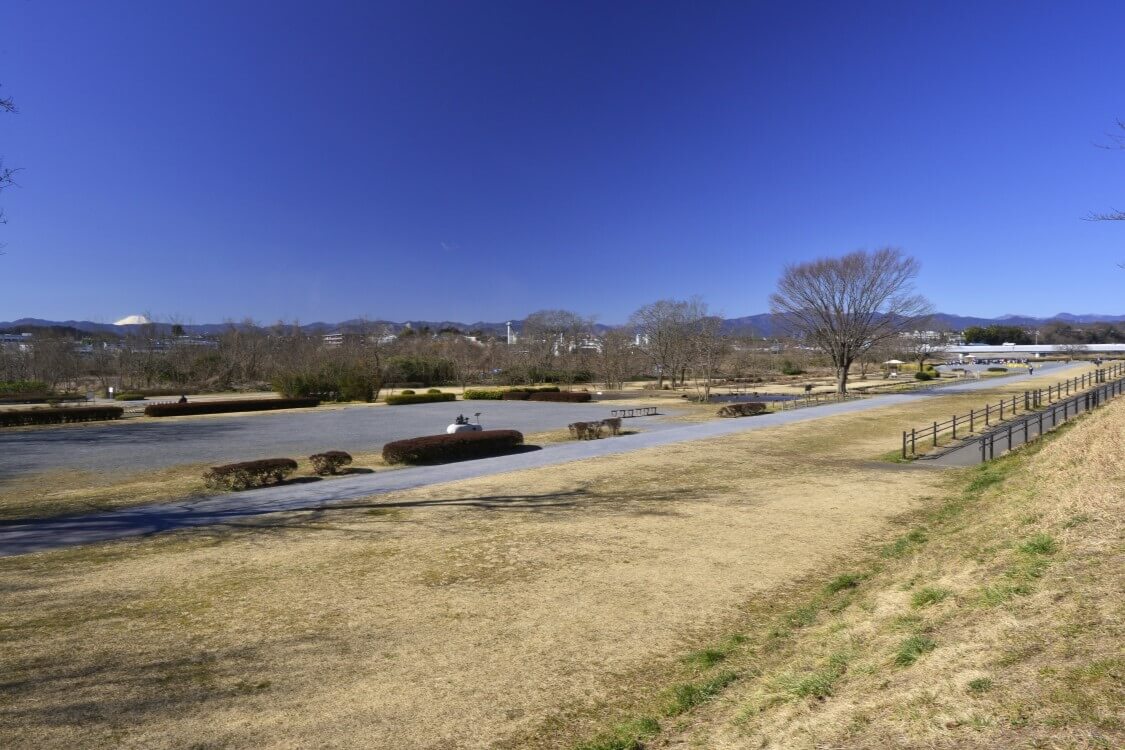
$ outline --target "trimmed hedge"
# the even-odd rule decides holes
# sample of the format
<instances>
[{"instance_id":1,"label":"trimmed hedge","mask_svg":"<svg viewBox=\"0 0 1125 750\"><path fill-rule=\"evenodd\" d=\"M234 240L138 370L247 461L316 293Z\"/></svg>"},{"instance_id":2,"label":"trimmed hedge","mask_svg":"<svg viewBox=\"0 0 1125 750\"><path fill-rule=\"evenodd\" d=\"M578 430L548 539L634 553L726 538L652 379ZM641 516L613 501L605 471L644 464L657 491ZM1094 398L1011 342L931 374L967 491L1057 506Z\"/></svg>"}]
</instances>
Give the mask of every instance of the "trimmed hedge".
<instances>
[{"instance_id":1,"label":"trimmed hedge","mask_svg":"<svg viewBox=\"0 0 1125 750\"><path fill-rule=\"evenodd\" d=\"M456 400L456 395L451 393L428 394L404 394L387 396L385 400L388 405L400 405L437 402L447 402Z\"/></svg>"},{"instance_id":2,"label":"trimmed hedge","mask_svg":"<svg viewBox=\"0 0 1125 750\"><path fill-rule=\"evenodd\" d=\"M418 464L439 463L501 455L518 448L523 442L523 434L514 430L486 430L482 431L427 436L391 442L384 445L382 453L383 459L389 464Z\"/></svg>"},{"instance_id":3,"label":"trimmed hedge","mask_svg":"<svg viewBox=\"0 0 1125 750\"><path fill-rule=\"evenodd\" d=\"M937 376L933 373L929 371L919 371L914 373L914 379L921 381L929 381L934 380Z\"/></svg>"},{"instance_id":4,"label":"trimmed hedge","mask_svg":"<svg viewBox=\"0 0 1125 750\"><path fill-rule=\"evenodd\" d=\"M320 401L314 398L291 398L287 399L247 399L161 404L151 404L145 407L144 415L155 417L243 412L312 407L319 405Z\"/></svg>"},{"instance_id":5,"label":"trimmed hedge","mask_svg":"<svg viewBox=\"0 0 1125 750\"><path fill-rule=\"evenodd\" d=\"M463 395L463 400L501 400L505 392L501 390L485 389L465 389Z\"/></svg>"},{"instance_id":6,"label":"trimmed hedge","mask_svg":"<svg viewBox=\"0 0 1125 750\"><path fill-rule=\"evenodd\" d=\"M723 417L731 417L752 416L765 413L767 410L766 404L761 402L745 402L739 403L729 404L720 408L718 412L718 416Z\"/></svg>"},{"instance_id":7,"label":"trimmed hedge","mask_svg":"<svg viewBox=\"0 0 1125 750\"><path fill-rule=\"evenodd\" d=\"M130 401L145 400L145 394L137 392L127 392L125 393L115 394L114 399L116 401Z\"/></svg>"},{"instance_id":8,"label":"trimmed hedge","mask_svg":"<svg viewBox=\"0 0 1125 750\"><path fill-rule=\"evenodd\" d=\"M236 463L212 467L202 474L206 486L216 488L222 487L237 490L281 482L291 473L297 469L297 461L287 458L276 458Z\"/></svg>"},{"instance_id":9,"label":"trimmed hedge","mask_svg":"<svg viewBox=\"0 0 1125 750\"><path fill-rule=\"evenodd\" d=\"M111 420L121 418L124 411L123 407L111 406L99 406L97 407L78 407L20 410L10 410L0 411L0 427L7 426L23 426Z\"/></svg>"},{"instance_id":10,"label":"trimmed hedge","mask_svg":"<svg viewBox=\"0 0 1125 750\"><path fill-rule=\"evenodd\" d=\"M1003 373L1008 372L1008 368L1004 367L988 367L987 370L989 372L996 372Z\"/></svg>"},{"instance_id":11,"label":"trimmed hedge","mask_svg":"<svg viewBox=\"0 0 1125 750\"><path fill-rule=\"evenodd\" d=\"M313 467L314 473L321 476L332 475L339 473L339 469L343 466L351 464L353 459L347 452L334 450L310 455L309 459Z\"/></svg>"},{"instance_id":12,"label":"trimmed hedge","mask_svg":"<svg viewBox=\"0 0 1125 750\"><path fill-rule=\"evenodd\" d=\"M465 389L463 396L464 400L525 400L530 394L535 393L559 392L560 388L556 386L545 386L543 387L514 387L506 390L494 389Z\"/></svg>"},{"instance_id":13,"label":"trimmed hedge","mask_svg":"<svg viewBox=\"0 0 1125 750\"><path fill-rule=\"evenodd\" d=\"M591 401L591 393L582 391L573 391L569 392L538 392L529 394L528 400L533 401L564 402L582 403Z\"/></svg>"}]
</instances>

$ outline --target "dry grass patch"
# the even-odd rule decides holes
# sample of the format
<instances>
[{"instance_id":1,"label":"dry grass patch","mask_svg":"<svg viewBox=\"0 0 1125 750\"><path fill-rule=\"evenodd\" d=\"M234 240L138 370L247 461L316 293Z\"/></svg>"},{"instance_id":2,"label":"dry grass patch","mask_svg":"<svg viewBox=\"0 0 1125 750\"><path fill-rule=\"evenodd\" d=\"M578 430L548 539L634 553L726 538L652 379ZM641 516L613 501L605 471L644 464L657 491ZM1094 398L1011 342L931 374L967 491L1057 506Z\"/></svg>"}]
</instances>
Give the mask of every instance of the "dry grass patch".
<instances>
[{"instance_id":1,"label":"dry grass patch","mask_svg":"<svg viewBox=\"0 0 1125 750\"><path fill-rule=\"evenodd\" d=\"M1124 633L1120 593L1125 585L1122 549L1125 471L1120 461L1107 460L1125 448L1125 404L1115 403L1070 425L1037 446L964 474L963 488L921 519L925 528L889 544L867 561L869 576L854 587L836 588L841 607L823 606L797 630L790 630L781 648L753 638L743 660L726 660L728 669L752 663L759 672L734 686L685 724L654 739L646 747L768 748L977 747L1111 748L1125 746L1125 666L1120 647Z\"/></svg>"},{"instance_id":2,"label":"dry grass patch","mask_svg":"<svg viewBox=\"0 0 1125 750\"><path fill-rule=\"evenodd\" d=\"M85 747L211 745L248 746L360 744L370 747L528 747L536 737L558 748L580 739L608 712L653 689L664 709L685 717L720 694L733 678L713 652L682 660L744 617L743 602L761 593L773 604L786 600L793 580L818 572L934 488L935 474L891 467L843 466L812 456L775 459L778 434L749 433L735 437L679 445L389 495L334 510L277 515L236 525L0 561L4 585L0 628L7 685L0 726L11 747ZM808 423L784 429L792 437L818 428ZM669 673L678 676L670 688L660 680Z\"/></svg>"}]
</instances>

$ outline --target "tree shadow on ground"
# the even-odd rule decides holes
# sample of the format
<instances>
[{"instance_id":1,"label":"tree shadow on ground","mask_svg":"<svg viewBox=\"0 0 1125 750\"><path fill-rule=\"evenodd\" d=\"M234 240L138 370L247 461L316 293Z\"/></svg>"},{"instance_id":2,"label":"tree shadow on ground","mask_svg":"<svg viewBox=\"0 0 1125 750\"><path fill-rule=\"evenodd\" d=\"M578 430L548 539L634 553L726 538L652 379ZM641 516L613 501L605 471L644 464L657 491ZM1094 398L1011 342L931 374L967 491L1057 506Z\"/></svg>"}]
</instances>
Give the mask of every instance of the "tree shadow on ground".
<instances>
[{"instance_id":1,"label":"tree shadow on ground","mask_svg":"<svg viewBox=\"0 0 1125 750\"><path fill-rule=\"evenodd\" d=\"M147 723L173 720L194 709L207 709L208 704L230 704L244 696L279 693L286 687L277 683L278 670L267 665L266 655L296 651L321 653L326 660L340 655L335 643L318 635L275 639L271 642L217 650L187 650L177 654L153 658L124 649L114 654L98 649L56 656L13 659L0 682L0 695L6 697L0 707L0 725L15 726L32 735L37 729L48 735L59 728L81 727L83 734L128 726L142 728Z\"/></svg>"}]
</instances>

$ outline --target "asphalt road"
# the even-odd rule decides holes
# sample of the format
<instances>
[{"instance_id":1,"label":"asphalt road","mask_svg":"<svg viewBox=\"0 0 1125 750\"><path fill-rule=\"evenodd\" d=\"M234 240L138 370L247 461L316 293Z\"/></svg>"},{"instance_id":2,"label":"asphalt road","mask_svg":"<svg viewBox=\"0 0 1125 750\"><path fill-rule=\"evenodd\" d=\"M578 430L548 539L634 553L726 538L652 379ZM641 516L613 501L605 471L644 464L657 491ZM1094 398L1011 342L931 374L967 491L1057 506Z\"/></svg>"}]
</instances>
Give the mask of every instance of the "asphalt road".
<instances>
[{"instance_id":1,"label":"asphalt road","mask_svg":"<svg viewBox=\"0 0 1125 750\"><path fill-rule=\"evenodd\" d=\"M12 524L0 525L0 556L9 556L187 528L227 523L280 511L317 510L359 499L389 492L536 467L558 465L577 460L801 422L892 405L951 392L980 390L994 387L998 382L991 379L961 383L938 390L889 395L740 419L718 420L688 425L660 424L656 418L628 420L628 424L641 426L644 432L610 439L568 442L514 455L429 467L419 467L310 483L280 486L205 498L189 498L179 502L155 504L116 511ZM454 502L477 504L521 502L520 498L486 500L468 497ZM1005 379L1004 383L1030 378L1025 374ZM1070 367L1056 367L1061 377Z\"/></svg>"},{"instance_id":2,"label":"asphalt road","mask_svg":"<svg viewBox=\"0 0 1125 750\"><path fill-rule=\"evenodd\" d=\"M614 402L585 404L509 401L473 401L452 403L303 409L241 415L195 417L166 420L151 418L117 422L19 430L0 432L0 477L64 468L131 472L192 463L224 463L272 457L300 458L326 449L359 452L379 450L385 442L424 435L443 433L456 416L482 412L481 423L487 429L516 429L526 434L562 428L571 422L608 418Z\"/></svg>"}]
</instances>

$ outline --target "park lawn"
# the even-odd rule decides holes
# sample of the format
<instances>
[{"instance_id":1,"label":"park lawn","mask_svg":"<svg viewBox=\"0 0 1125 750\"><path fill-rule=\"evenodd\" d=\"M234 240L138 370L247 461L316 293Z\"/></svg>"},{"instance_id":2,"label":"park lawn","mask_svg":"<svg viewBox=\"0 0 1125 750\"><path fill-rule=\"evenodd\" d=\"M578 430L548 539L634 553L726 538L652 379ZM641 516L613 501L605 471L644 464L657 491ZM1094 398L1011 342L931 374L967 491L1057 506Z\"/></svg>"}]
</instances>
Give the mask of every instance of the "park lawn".
<instances>
[{"instance_id":1,"label":"park lawn","mask_svg":"<svg viewBox=\"0 0 1125 750\"><path fill-rule=\"evenodd\" d=\"M781 748L797 750L897 747L954 748L1115 748L1125 746L1125 659L1121 647L1125 634L1123 546L1125 403L1116 402L1061 429L1043 441L989 465L956 473L960 478L894 539L822 579L803 604L726 635L699 653L712 653L685 685L724 684L706 695L693 712L670 716L667 700L685 690L668 685L665 693L610 722L586 747L626 747L625 741L644 738L646 748Z\"/></svg>"},{"instance_id":2,"label":"park lawn","mask_svg":"<svg viewBox=\"0 0 1125 750\"><path fill-rule=\"evenodd\" d=\"M807 424L385 495L330 510L285 514L218 527L0 560L4 582L0 618L5 694L0 706L0 731L9 747L248 746L484 747L546 733L564 746L598 723L620 701L739 620L747 600L783 601L800 578L821 573L938 489L943 475L843 454L803 456L785 450L787 441L826 427ZM558 713L576 720L543 728Z\"/></svg>"},{"instance_id":3,"label":"park lawn","mask_svg":"<svg viewBox=\"0 0 1125 750\"><path fill-rule=\"evenodd\" d=\"M687 732L701 711L716 709L758 669L754 624L800 634L821 623L820 591L841 573L875 574L871 550L885 545L913 552L910 529L925 517L927 540L938 533L930 517L978 477L973 471L943 472L871 461L928 399L904 405L778 428L385 495L333 509L284 514L217 527L0 560L4 587L0 596L0 666L6 676L0 708L0 732L9 747L265 747L298 746L571 748L629 717L655 717L665 732ZM915 588L953 588L953 580L916 581ZM842 663L827 656L832 675Z\"/></svg>"}]
</instances>

